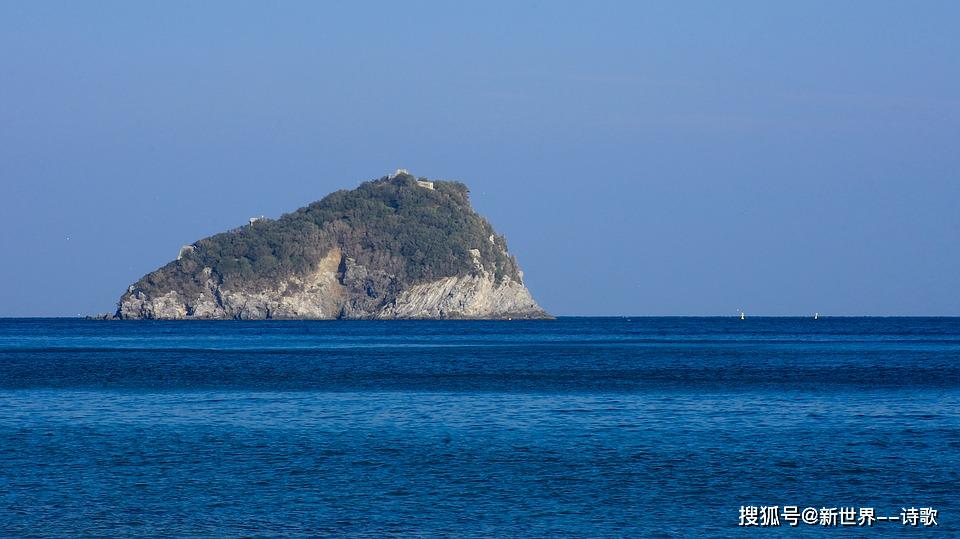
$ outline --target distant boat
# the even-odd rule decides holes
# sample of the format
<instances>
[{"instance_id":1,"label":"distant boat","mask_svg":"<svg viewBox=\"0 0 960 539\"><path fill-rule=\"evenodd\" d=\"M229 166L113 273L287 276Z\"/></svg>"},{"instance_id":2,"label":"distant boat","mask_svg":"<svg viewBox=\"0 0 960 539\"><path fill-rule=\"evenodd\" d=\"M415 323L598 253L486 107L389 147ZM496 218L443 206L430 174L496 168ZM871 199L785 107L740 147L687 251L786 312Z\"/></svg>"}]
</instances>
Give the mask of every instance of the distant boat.
<instances>
[{"instance_id":1,"label":"distant boat","mask_svg":"<svg viewBox=\"0 0 960 539\"><path fill-rule=\"evenodd\" d=\"M745 312L741 311L740 314L740 320L745 320Z\"/></svg>"},{"instance_id":2,"label":"distant boat","mask_svg":"<svg viewBox=\"0 0 960 539\"><path fill-rule=\"evenodd\" d=\"M818 320L819 316L819 312L816 312L814 316L814 320Z\"/></svg>"}]
</instances>

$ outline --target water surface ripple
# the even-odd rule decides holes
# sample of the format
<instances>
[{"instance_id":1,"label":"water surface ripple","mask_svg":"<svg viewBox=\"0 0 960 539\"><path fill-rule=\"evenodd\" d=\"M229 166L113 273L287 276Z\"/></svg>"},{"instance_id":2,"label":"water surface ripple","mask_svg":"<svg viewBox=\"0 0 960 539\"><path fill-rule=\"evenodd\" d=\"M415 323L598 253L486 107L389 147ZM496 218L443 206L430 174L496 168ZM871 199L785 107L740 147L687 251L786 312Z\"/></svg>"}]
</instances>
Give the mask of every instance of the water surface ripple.
<instances>
[{"instance_id":1,"label":"water surface ripple","mask_svg":"<svg viewBox=\"0 0 960 539\"><path fill-rule=\"evenodd\" d=\"M960 535L960 318L725 319L721 318L568 318L533 322L101 322L74 320L0 320L0 537L301 537L305 536L540 537L794 537ZM899 514L901 507L933 507L940 510L939 528L923 530L885 522L870 528L835 529L812 526L746 530L737 526L740 505L875 506L879 514Z\"/></svg>"}]
</instances>

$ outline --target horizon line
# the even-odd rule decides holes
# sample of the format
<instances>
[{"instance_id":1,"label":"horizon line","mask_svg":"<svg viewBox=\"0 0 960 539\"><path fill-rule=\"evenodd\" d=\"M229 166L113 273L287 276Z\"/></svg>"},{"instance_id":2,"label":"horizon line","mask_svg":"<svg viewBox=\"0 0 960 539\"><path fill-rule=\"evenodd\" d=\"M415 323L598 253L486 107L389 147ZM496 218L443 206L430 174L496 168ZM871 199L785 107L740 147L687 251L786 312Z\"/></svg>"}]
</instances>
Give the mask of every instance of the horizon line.
<instances>
[{"instance_id":1,"label":"horizon line","mask_svg":"<svg viewBox=\"0 0 960 539\"><path fill-rule=\"evenodd\" d=\"M150 321L171 322L310 322L368 321L391 322L415 321L419 322L440 321L459 321L478 322L501 321L550 321L549 319L539 320L520 319L513 320L494 318L409 318L387 319L346 319L332 318L326 319L294 318L246 319L204 319L200 318L166 319L106 320L94 318L98 315L76 315L74 316L0 316L0 320L76 320L138 322ZM555 315L554 319L569 318L645 319L658 318L730 318L739 319L739 314L723 315L697 314L671 315L661 315L641 314L639 315ZM819 319L832 318L836 319L843 318L960 318L960 314L939 315L935 314L850 314L828 315L820 313ZM812 314L796 315L791 314L781 315L761 315L748 315L744 321L757 318L767 319L774 318L795 318L814 319Z\"/></svg>"}]
</instances>

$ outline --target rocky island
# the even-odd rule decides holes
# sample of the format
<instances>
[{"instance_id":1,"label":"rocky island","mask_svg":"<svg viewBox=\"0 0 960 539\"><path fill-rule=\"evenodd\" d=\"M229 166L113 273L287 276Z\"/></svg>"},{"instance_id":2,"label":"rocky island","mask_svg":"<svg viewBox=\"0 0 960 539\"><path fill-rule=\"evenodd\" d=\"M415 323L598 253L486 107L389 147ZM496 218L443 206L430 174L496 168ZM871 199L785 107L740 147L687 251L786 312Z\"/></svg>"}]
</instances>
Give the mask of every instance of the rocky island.
<instances>
[{"instance_id":1,"label":"rocky island","mask_svg":"<svg viewBox=\"0 0 960 539\"><path fill-rule=\"evenodd\" d=\"M399 169L396 174L363 183L357 189L336 191L319 201L277 219L253 218L245 226L206 238L181 248L177 259L141 278L123 293L114 317L120 319L473 319L550 318L526 289L516 259L508 253L506 242L470 205L467 186L459 182L426 180Z\"/></svg>"}]
</instances>

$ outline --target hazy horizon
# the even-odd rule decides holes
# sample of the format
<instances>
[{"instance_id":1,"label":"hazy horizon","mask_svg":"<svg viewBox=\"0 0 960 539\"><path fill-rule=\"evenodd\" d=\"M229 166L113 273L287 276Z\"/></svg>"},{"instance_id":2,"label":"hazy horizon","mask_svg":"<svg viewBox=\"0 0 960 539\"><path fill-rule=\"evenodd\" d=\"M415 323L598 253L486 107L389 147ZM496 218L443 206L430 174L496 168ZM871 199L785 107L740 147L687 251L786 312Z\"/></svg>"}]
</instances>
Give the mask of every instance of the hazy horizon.
<instances>
[{"instance_id":1,"label":"hazy horizon","mask_svg":"<svg viewBox=\"0 0 960 539\"><path fill-rule=\"evenodd\" d=\"M252 216L277 217L341 189L406 168L418 176L461 180L470 187L473 206L505 236L537 301L553 315L634 316L772 315L960 316L960 181L960 33L960 4L948 2L661 3L352 3L338 6L307 2L87 3L0 1L0 193L7 215L0 237L0 317L85 315L111 311L127 285L176 257L180 246L243 224Z\"/></svg>"}]
</instances>

